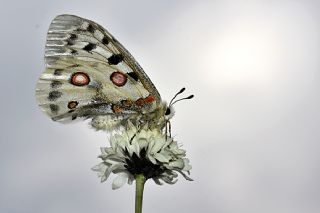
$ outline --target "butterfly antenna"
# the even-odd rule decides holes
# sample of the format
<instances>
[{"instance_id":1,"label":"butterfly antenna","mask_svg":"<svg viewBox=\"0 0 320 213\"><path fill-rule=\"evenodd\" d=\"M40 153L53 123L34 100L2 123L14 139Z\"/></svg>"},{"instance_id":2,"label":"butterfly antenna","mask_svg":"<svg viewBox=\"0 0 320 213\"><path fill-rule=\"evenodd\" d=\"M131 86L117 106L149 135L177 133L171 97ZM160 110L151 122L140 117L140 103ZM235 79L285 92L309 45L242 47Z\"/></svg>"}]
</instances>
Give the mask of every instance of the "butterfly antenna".
<instances>
[{"instance_id":1,"label":"butterfly antenna","mask_svg":"<svg viewBox=\"0 0 320 213\"><path fill-rule=\"evenodd\" d=\"M177 100L172 103L171 105L173 105L178 102L182 100L191 99L195 96L194 95L190 95L190 96L183 98Z\"/></svg>"},{"instance_id":2,"label":"butterfly antenna","mask_svg":"<svg viewBox=\"0 0 320 213\"><path fill-rule=\"evenodd\" d=\"M175 94L175 95L171 100L169 104L170 107L171 104L177 96L185 91L185 90L184 86L179 92Z\"/></svg>"}]
</instances>

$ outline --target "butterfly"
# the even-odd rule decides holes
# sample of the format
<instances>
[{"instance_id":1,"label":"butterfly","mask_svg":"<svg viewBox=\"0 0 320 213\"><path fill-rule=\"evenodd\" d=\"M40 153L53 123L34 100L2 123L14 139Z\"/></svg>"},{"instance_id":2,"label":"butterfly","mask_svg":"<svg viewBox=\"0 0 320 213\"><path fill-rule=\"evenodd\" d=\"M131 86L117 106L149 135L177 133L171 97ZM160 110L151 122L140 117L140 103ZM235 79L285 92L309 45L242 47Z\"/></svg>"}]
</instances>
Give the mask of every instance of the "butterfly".
<instances>
[{"instance_id":1,"label":"butterfly","mask_svg":"<svg viewBox=\"0 0 320 213\"><path fill-rule=\"evenodd\" d=\"M54 121L66 123L83 118L91 120L91 125L98 130L105 130L112 131L124 126L129 120L139 126L145 125L163 130L167 125L174 112L172 106L175 102L185 99L191 99L193 95L175 101L176 96L183 92L184 88L176 94L169 104L163 101L155 86L135 59L111 34L97 23L77 16L64 14L54 18L48 30L45 48L45 64L46 68L38 80L36 88L36 98L41 109Z\"/></svg>"}]
</instances>

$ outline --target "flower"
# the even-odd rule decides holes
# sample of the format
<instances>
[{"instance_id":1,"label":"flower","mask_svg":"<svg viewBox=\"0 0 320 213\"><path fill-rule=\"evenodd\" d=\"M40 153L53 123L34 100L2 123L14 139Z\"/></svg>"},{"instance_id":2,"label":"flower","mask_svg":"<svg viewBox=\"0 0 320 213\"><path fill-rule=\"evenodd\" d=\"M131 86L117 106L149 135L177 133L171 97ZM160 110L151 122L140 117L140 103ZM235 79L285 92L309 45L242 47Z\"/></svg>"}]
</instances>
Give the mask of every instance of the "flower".
<instances>
[{"instance_id":1,"label":"flower","mask_svg":"<svg viewBox=\"0 0 320 213\"><path fill-rule=\"evenodd\" d=\"M92 170L97 172L102 182L107 180L111 173L113 173L117 175L112 184L112 189L118 189L126 183L130 184L135 180L135 176L142 173L146 179L152 178L156 184L162 185L164 182L170 184L176 183L179 172L186 180L193 181L187 174L190 174L191 166L188 159L186 157L186 150L180 149L176 141L162 133L159 129L154 129L144 128L139 130L129 121L127 130L123 130L110 136L110 147L102 147L100 156L98 157L102 159L101 163L93 167Z\"/></svg>"}]
</instances>

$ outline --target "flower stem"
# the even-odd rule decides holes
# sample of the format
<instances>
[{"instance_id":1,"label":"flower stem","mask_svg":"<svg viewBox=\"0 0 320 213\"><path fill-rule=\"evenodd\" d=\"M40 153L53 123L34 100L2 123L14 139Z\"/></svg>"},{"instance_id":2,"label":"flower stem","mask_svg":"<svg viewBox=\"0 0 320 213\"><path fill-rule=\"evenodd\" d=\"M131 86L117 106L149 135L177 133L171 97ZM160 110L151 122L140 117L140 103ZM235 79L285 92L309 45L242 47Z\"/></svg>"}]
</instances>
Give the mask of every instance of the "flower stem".
<instances>
[{"instance_id":1,"label":"flower stem","mask_svg":"<svg viewBox=\"0 0 320 213\"><path fill-rule=\"evenodd\" d=\"M146 181L146 179L143 174L139 174L135 176L136 185L136 189L135 204L135 213L142 213L142 207L143 195L144 185Z\"/></svg>"}]
</instances>

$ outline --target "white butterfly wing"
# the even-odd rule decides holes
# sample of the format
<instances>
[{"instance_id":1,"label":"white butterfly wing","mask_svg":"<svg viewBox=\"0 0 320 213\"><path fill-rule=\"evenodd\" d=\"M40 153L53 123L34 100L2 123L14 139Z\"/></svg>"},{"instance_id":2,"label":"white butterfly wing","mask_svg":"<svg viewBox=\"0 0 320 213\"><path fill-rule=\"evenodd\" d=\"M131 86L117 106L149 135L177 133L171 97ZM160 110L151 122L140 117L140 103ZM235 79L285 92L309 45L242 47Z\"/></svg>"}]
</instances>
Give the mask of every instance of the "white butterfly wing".
<instances>
[{"instance_id":1,"label":"white butterfly wing","mask_svg":"<svg viewBox=\"0 0 320 213\"><path fill-rule=\"evenodd\" d=\"M131 55L119 42L114 39L112 35L99 25L91 21L72 15L60 15L53 20L48 31L45 53L46 71L41 75L36 88L36 95L39 105L53 120L62 121L74 120L78 117L93 117L97 115L114 114L119 114L127 116L143 111L151 111L161 102L161 98L155 87L140 66Z\"/></svg>"}]
</instances>

